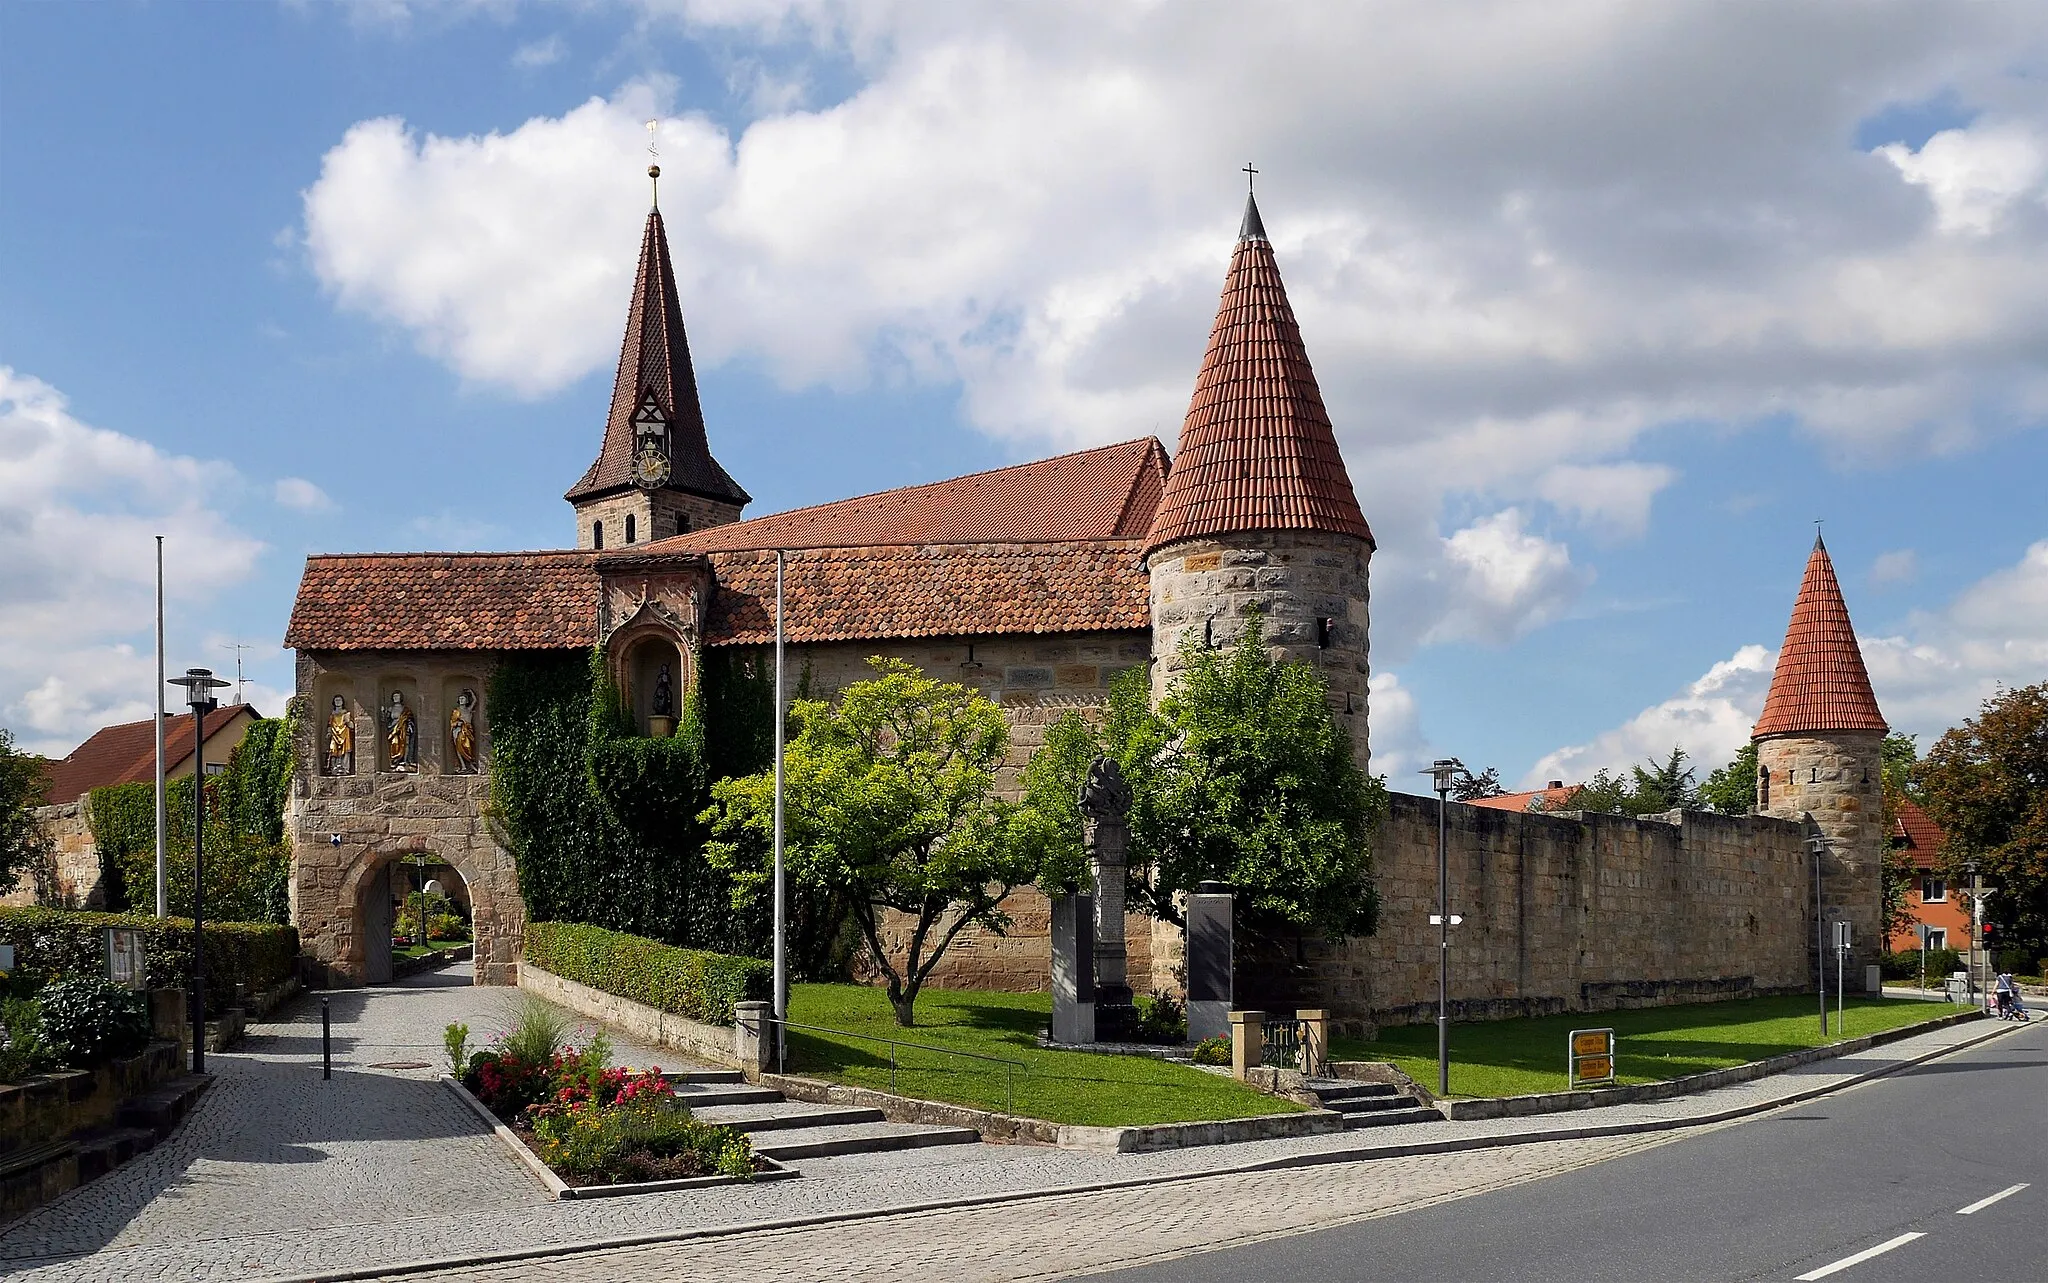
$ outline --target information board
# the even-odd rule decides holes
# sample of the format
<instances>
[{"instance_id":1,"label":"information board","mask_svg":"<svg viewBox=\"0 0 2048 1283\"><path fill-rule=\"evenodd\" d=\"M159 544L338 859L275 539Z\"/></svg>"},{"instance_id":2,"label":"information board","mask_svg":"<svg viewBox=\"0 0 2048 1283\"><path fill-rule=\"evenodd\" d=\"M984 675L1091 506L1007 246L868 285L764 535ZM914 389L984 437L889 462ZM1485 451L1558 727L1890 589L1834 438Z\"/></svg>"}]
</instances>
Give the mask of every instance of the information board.
<instances>
[{"instance_id":1,"label":"information board","mask_svg":"<svg viewBox=\"0 0 2048 1283\"><path fill-rule=\"evenodd\" d=\"M1611 1083L1615 1080L1614 1033L1612 1028L1571 1030L1568 1040L1568 1088L1597 1083Z\"/></svg>"},{"instance_id":2,"label":"information board","mask_svg":"<svg viewBox=\"0 0 2048 1283\"><path fill-rule=\"evenodd\" d=\"M106 966L108 979L116 985L139 991L147 988L147 970L143 932L130 928L106 928Z\"/></svg>"}]
</instances>

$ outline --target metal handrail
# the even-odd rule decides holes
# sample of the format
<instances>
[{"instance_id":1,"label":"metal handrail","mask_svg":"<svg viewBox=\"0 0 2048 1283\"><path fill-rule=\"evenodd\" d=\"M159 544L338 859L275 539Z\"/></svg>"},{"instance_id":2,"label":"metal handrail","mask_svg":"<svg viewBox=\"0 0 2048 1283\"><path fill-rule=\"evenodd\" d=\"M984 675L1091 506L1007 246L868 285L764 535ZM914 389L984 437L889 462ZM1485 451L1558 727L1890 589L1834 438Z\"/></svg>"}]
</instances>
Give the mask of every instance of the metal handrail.
<instances>
[{"instance_id":1,"label":"metal handrail","mask_svg":"<svg viewBox=\"0 0 2048 1283\"><path fill-rule=\"evenodd\" d=\"M767 1023L781 1025L784 1030L803 1030L884 1043L890 1047L890 1090L896 1092L898 1062L897 1047L906 1047L1000 1064L1006 1066L1006 1112L1014 1112L1014 1078L1017 1070L1029 1070L1025 1062L922 1044L912 1043L849 1031L788 1021L770 1016ZM777 1038L777 1065L779 1074L786 1071L787 1038Z\"/></svg>"}]
</instances>

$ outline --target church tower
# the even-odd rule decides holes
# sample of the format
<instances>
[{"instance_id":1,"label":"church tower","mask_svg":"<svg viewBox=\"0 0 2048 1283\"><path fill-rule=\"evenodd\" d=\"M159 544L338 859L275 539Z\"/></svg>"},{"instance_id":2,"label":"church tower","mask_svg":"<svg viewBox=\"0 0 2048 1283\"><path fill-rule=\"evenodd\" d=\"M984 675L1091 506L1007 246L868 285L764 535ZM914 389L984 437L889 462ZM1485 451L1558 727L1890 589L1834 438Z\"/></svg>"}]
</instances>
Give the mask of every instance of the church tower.
<instances>
[{"instance_id":1,"label":"church tower","mask_svg":"<svg viewBox=\"0 0 2048 1283\"><path fill-rule=\"evenodd\" d=\"M1249 612L1262 614L1265 641L1280 657L1314 665L1327 682L1332 709L1349 730L1360 766L1368 764L1368 564L1376 544L1353 491L1255 200L1250 195L1210 338L1154 522L1146 539L1151 601L1154 697L1160 696L1179 670L1183 638L1222 648L1239 640Z\"/></svg>"},{"instance_id":2,"label":"church tower","mask_svg":"<svg viewBox=\"0 0 2048 1283\"><path fill-rule=\"evenodd\" d=\"M1822 921L1846 920L1852 924L1852 947L1844 979L1850 992L1863 988L1863 965L1877 961L1885 948L1882 907L1882 859L1884 851L1881 745L1888 728L1875 699L1842 593L1825 544L1816 536L1761 717L1752 731L1758 754L1758 812L1797 821L1809 815L1831 846L1822 863ZM1832 946L1830 942L1828 986L1834 986Z\"/></svg>"},{"instance_id":3,"label":"church tower","mask_svg":"<svg viewBox=\"0 0 2048 1283\"><path fill-rule=\"evenodd\" d=\"M599 455L566 497L576 509L578 548L618 548L736 521L750 497L710 454L662 217L657 204L648 215L611 406Z\"/></svg>"}]
</instances>

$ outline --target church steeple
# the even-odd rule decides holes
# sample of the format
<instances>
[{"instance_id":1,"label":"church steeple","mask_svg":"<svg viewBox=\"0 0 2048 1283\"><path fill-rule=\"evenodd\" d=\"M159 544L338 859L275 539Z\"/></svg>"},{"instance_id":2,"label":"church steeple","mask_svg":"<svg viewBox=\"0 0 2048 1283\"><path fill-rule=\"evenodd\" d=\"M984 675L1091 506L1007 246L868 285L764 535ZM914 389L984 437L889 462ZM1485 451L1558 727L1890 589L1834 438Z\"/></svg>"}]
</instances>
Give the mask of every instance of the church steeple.
<instances>
[{"instance_id":1,"label":"church steeple","mask_svg":"<svg viewBox=\"0 0 2048 1283\"><path fill-rule=\"evenodd\" d=\"M621 355L602 444L596 460L565 497L578 508L579 545L605 547L646 541L734 520L750 497L710 454L663 218L657 205L648 213Z\"/></svg>"}]
</instances>

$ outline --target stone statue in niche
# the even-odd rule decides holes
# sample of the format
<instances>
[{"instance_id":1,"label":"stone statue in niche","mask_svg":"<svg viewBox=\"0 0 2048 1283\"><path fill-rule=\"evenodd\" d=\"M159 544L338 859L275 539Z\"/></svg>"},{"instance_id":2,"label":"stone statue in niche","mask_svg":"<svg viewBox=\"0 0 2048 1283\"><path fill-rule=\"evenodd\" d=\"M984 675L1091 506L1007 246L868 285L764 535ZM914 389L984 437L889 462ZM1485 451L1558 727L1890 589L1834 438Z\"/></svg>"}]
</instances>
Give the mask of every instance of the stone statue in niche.
<instances>
[{"instance_id":1,"label":"stone statue in niche","mask_svg":"<svg viewBox=\"0 0 2048 1283\"><path fill-rule=\"evenodd\" d=\"M387 768L396 771L410 771L418 769L418 732L416 716L405 702L403 692L393 691L385 715L385 729Z\"/></svg>"},{"instance_id":2,"label":"stone statue in niche","mask_svg":"<svg viewBox=\"0 0 2048 1283\"><path fill-rule=\"evenodd\" d=\"M454 707L449 712L449 740L451 752L451 768L454 773L475 774L478 768L475 711L476 696L473 689L465 688L458 694Z\"/></svg>"},{"instance_id":3,"label":"stone statue in niche","mask_svg":"<svg viewBox=\"0 0 2048 1283\"><path fill-rule=\"evenodd\" d=\"M653 692L651 712L653 716L672 718L676 716L674 691L669 666L664 662L659 669Z\"/></svg>"},{"instance_id":4,"label":"stone statue in niche","mask_svg":"<svg viewBox=\"0 0 2048 1283\"><path fill-rule=\"evenodd\" d=\"M329 776L351 776L354 772L355 737L352 720L347 711L344 697L336 694L331 700L326 730L324 773Z\"/></svg>"}]
</instances>

